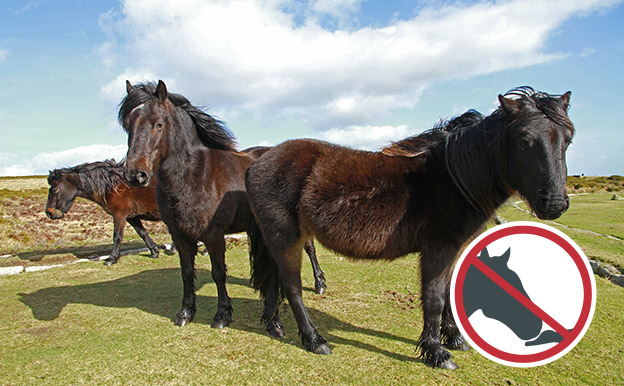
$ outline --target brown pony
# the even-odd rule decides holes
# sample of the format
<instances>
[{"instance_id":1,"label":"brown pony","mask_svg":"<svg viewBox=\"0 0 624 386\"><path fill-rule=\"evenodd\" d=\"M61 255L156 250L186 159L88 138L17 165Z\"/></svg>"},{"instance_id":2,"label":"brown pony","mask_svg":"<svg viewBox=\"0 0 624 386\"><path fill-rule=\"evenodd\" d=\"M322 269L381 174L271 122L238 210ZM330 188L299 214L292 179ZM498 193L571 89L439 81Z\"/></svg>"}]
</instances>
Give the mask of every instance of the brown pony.
<instances>
[{"instance_id":1,"label":"brown pony","mask_svg":"<svg viewBox=\"0 0 624 386\"><path fill-rule=\"evenodd\" d=\"M116 264L120 256L120 249L126 221L130 224L144 241L151 254L151 258L157 258L159 254L158 246L149 236L140 220L160 221L160 216L155 198L155 184L151 184L145 187L132 187L124 180L124 163L112 160L102 162L86 163L69 168L51 170L47 179L50 186L45 210L47 216L51 219L60 219L69 211L76 197L81 197L95 202L113 217L114 224L113 239L113 249L103 264L108 265Z\"/></svg>"},{"instance_id":2,"label":"brown pony","mask_svg":"<svg viewBox=\"0 0 624 386\"><path fill-rule=\"evenodd\" d=\"M302 301L300 271L302 242L313 236L325 246L341 254L358 259L378 259L391 260L415 252L420 252L420 260L424 324L418 345L424 361L430 366L453 369L457 368L443 344L452 349L467 349L467 345L453 319L449 298L451 272L462 246L481 230L496 208L514 193L522 194L540 219L555 219L565 212L569 203L565 190L566 176L565 152L574 134L574 128L567 115L570 93L555 97L524 86L499 97L500 107L487 117L472 110L429 131L393 144L379 152L358 151L314 140L292 140L277 146L249 167L246 184L249 201L267 249L257 254L253 263L252 282L265 298L264 319L272 336L284 335L277 314L278 294L285 293L296 319L303 344L307 350L321 354L332 353L326 341L317 331Z\"/></svg>"},{"instance_id":3,"label":"brown pony","mask_svg":"<svg viewBox=\"0 0 624 386\"><path fill-rule=\"evenodd\" d=\"M226 289L225 234L247 231L254 246L260 243L256 233L249 231L256 224L250 212L244 183L246 170L259 155L269 149L250 149L248 153L236 151L234 138L225 125L191 104L183 95L168 93L164 82L160 81L157 86L151 83L134 85L127 82L127 94L120 106L119 121L128 134L128 150L125 174L128 181L135 186L149 186L156 179L156 198L161 215L179 252L183 283L183 294L182 307L175 322L176 326L183 326L192 320L196 312L195 277L194 264L198 241L203 241L209 251L212 267L211 275L217 287L218 303L212 327L221 328L228 325L232 319L232 305ZM311 238L305 241L311 244ZM252 248L251 255L256 253Z\"/></svg>"}]
</instances>

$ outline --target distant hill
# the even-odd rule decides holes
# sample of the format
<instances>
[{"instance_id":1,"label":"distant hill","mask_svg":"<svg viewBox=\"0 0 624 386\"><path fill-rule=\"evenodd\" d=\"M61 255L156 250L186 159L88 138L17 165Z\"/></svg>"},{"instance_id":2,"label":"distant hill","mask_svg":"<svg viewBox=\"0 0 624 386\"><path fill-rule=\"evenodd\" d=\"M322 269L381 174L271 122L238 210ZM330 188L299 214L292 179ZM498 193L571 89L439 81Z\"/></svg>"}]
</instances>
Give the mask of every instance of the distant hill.
<instances>
[{"instance_id":1,"label":"distant hill","mask_svg":"<svg viewBox=\"0 0 624 386\"><path fill-rule=\"evenodd\" d=\"M575 175L567 177L567 189L568 193L591 193L603 191L612 192L624 192L624 176L614 175L608 177L582 176Z\"/></svg>"}]
</instances>

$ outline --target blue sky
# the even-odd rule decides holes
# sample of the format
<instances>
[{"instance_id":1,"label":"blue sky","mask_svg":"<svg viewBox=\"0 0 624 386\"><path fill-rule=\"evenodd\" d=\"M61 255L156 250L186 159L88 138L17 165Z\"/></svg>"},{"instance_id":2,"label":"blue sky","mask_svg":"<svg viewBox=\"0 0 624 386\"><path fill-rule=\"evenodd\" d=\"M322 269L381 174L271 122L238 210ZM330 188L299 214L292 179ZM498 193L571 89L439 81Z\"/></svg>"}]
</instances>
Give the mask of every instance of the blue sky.
<instances>
[{"instance_id":1,"label":"blue sky","mask_svg":"<svg viewBox=\"0 0 624 386\"><path fill-rule=\"evenodd\" d=\"M125 78L134 82L164 79L171 91L183 94L196 104L225 121L236 135L241 148L259 144L276 144L291 138L314 137L354 147L375 150L390 142L424 131L440 120L473 108L487 114L495 107L497 95L522 84L555 94L572 91L571 117L578 131L568 154L569 174L596 175L624 174L624 109L620 96L624 86L624 7L621 0L565 1L417 1L345 0L135 1L39 1L0 1L0 175L46 174L49 169L125 155L126 135L116 122L117 106L125 93Z\"/></svg>"}]
</instances>

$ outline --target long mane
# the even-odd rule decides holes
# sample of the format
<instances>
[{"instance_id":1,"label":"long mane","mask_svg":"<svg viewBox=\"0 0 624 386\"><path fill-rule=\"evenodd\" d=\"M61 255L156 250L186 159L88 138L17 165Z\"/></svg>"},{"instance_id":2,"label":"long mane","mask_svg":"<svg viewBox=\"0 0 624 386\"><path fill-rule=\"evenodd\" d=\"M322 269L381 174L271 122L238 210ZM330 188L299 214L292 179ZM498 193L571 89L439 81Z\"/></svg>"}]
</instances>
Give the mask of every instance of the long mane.
<instances>
[{"instance_id":1,"label":"long mane","mask_svg":"<svg viewBox=\"0 0 624 386\"><path fill-rule=\"evenodd\" d=\"M47 181L60 180L65 174L71 174L77 176L77 188L86 194L93 195L94 199L98 201L105 202L107 194L113 192L120 184L127 184L124 175L125 160L118 162L112 159L99 162L85 163L72 167L51 170Z\"/></svg>"},{"instance_id":2,"label":"long mane","mask_svg":"<svg viewBox=\"0 0 624 386\"><path fill-rule=\"evenodd\" d=\"M235 150L236 146L236 142L233 135L225 123L215 118L203 111L199 108L192 105L188 99L182 95L173 93L168 93L168 100L175 106L181 109L189 115L195 126L199 138L206 147L224 150ZM118 119L124 129L127 130L123 124L125 118L136 108L141 105L157 99L154 94L156 90L156 85L152 82L145 83L134 85L134 90L127 95L120 104Z\"/></svg>"},{"instance_id":3,"label":"long mane","mask_svg":"<svg viewBox=\"0 0 624 386\"><path fill-rule=\"evenodd\" d=\"M383 149L382 153L391 156L418 157L436 156L443 161L448 172L455 185L469 203L478 210L484 213L493 213L496 207L505 197L514 192L508 185L506 175L508 130L514 126L513 122L509 122L502 107L499 107L486 117L474 109L460 115L439 123L433 128L420 134L394 143ZM558 95L553 95L537 91L527 86L509 90L504 96L541 112L550 120L573 131L573 126L566 114L568 106L562 106Z\"/></svg>"}]
</instances>

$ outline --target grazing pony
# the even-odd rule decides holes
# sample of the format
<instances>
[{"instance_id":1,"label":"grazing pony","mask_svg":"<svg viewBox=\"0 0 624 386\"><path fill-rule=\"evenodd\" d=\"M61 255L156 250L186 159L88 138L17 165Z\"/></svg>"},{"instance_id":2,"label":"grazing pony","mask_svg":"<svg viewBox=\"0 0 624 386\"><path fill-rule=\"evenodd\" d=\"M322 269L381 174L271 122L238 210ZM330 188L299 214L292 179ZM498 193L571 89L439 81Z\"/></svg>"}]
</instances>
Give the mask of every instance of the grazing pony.
<instances>
[{"instance_id":1,"label":"grazing pony","mask_svg":"<svg viewBox=\"0 0 624 386\"><path fill-rule=\"evenodd\" d=\"M184 326L192 320L196 312L195 277L194 264L198 241L203 241L210 255L212 267L212 277L217 287L218 303L212 327L221 328L231 323L232 305L226 289L225 234L247 231L252 245L262 246L262 239L258 240L258 233L252 231L255 224L249 208L244 182L246 170L265 149L248 149L251 154L235 151L235 139L224 124L194 106L183 95L168 93L165 83L160 80L157 86L152 83L133 85L127 82L127 94L120 105L119 120L128 135L128 150L125 175L130 184L137 186L149 186L156 176L156 198L161 215L168 228L179 254L183 284L183 294L182 307L175 322L176 326Z\"/></svg>"},{"instance_id":2,"label":"grazing pony","mask_svg":"<svg viewBox=\"0 0 624 386\"><path fill-rule=\"evenodd\" d=\"M98 204L109 214L113 217L114 224L113 239L113 248L109 257L105 259L104 264L109 266L116 263L120 256L120 249L126 221L130 224L144 241L151 254L151 258L157 258L159 254L158 246L149 236L140 220L160 221L160 216L155 198L155 184L151 184L145 187L130 187L124 178L124 163L108 160L103 162L86 163L69 168L57 169L49 172L48 181L50 187L45 210L47 216L51 219L60 219L69 211L76 197L82 197Z\"/></svg>"},{"instance_id":3,"label":"grazing pony","mask_svg":"<svg viewBox=\"0 0 624 386\"><path fill-rule=\"evenodd\" d=\"M486 117L473 110L421 134L395 143L379 152L358 151L316 140L293 140L280 144L253 164L248 170L246 184L249 201L267 249L257 254L253 262L252 283L265 298L264 320L274 336L284 335L277 313L280 292L285 294L295 316L303 344L307 350L321 354L332 353L326 341L317 331L302 301L300 271L302 242L313 236L325 246L341 254L357 259L393 259L420 251L422 293L421 298L424 317L423 330L418 342L421 357L429 366L453 369L457 367L443 343L452 349L468 349L453 319L449 300L450 280L453 266L462 247L479 232L498 207L513 194L520 193L540 219L555 219L567 210L569 202L565 189L566 175L565 153L575 131L567 115L570 92L555 97L523 86L499 97L500 107Z\"/></svg>"}]
</instances>

